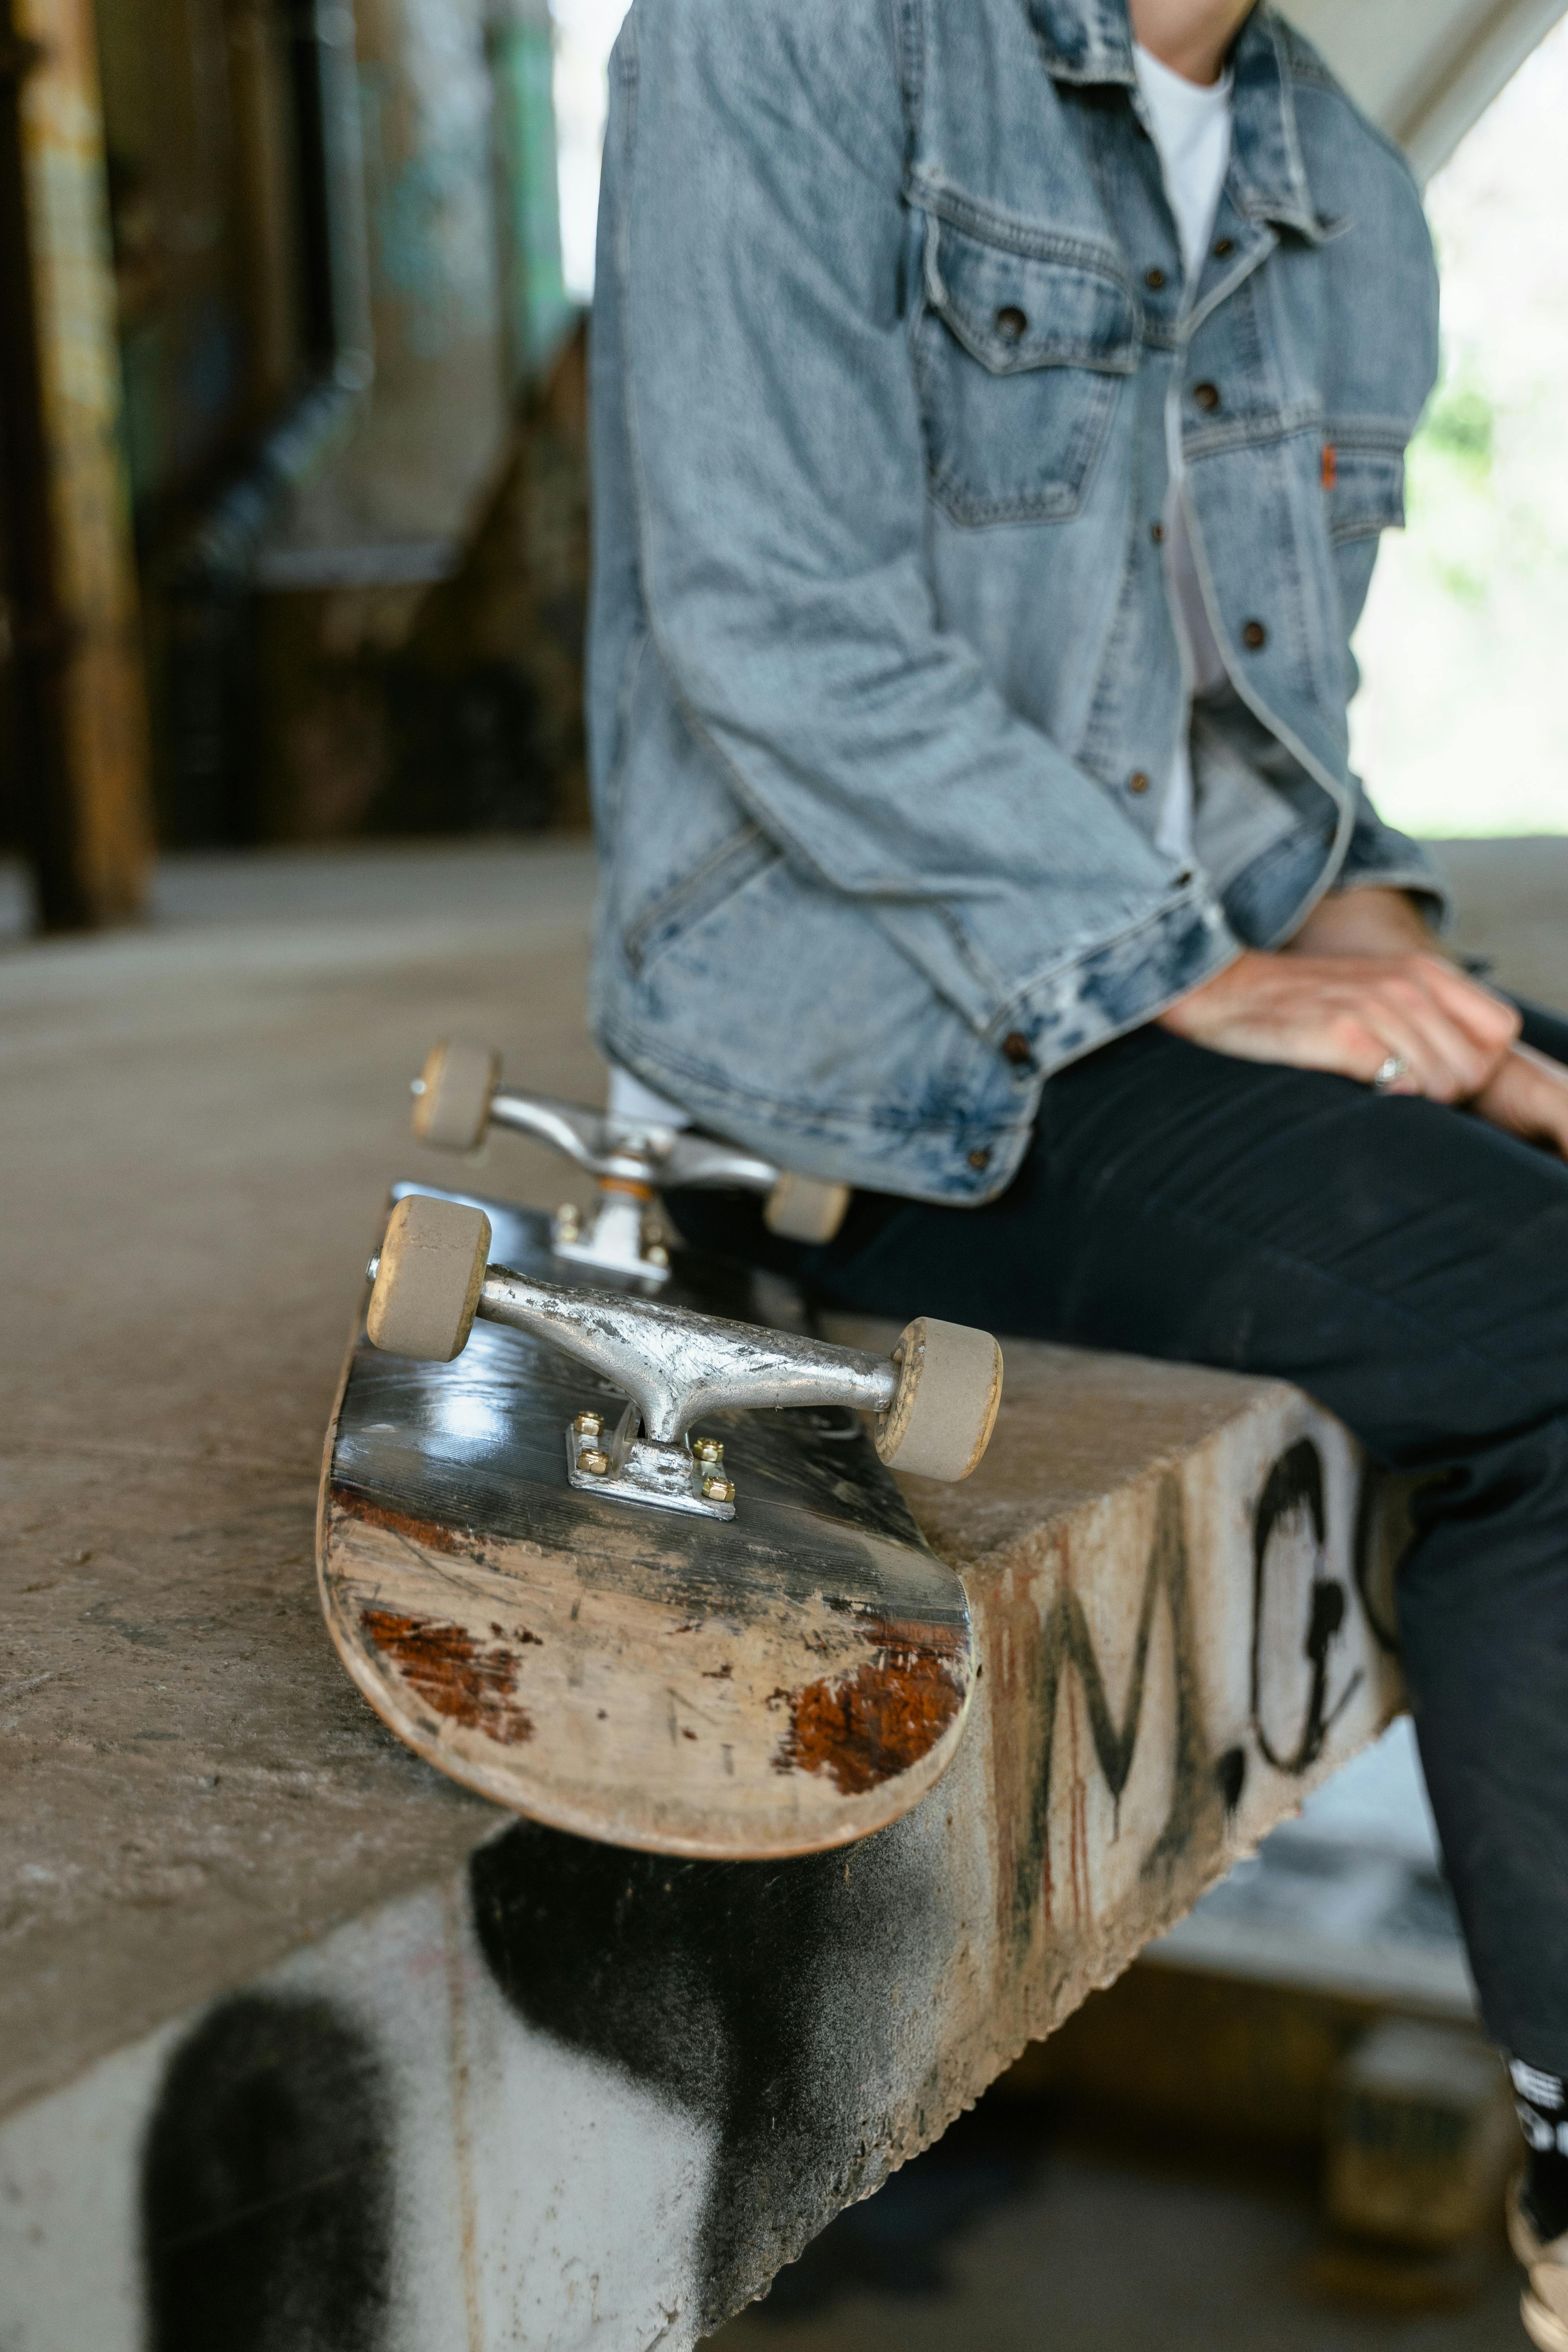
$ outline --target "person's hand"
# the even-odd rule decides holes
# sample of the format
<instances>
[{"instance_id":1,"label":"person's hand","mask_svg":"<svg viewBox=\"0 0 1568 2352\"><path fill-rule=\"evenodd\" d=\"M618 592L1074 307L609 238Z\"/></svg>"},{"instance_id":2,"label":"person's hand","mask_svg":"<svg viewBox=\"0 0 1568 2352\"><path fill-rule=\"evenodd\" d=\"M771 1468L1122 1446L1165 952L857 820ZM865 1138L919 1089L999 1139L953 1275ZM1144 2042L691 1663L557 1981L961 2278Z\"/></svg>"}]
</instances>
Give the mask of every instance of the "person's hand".
<instances>
[{"instance_id":1,"label":"person's hand","mask_svg":"<svg viewBox=\"0 0 1568 2352\"><path fill-rule=\"evenodd\" d=\"M1477 1097L1473 1108L1489 1121L1527 1141L1553 1150L1568 1160L1568 1067L1530 1046L1516 1043L1493 1077Z\"/></svg>"},{"instance_id":2,"label":"person's hand","mask_svg":"<svg viewBox=\"0 0 1568 2352\"><path fill-rule=\"evenodd\" d=\"M1422 949L1380 953L1301 953L1294 947L1287 954L1247 950L1216 977L1181 998L1158 1017L1161 1027L1187 1040L1241 1058L1326 1071L1371 1084L1395 1058L1403 1066L1386 1090L1457 1105L1480 1097L1499 1080L1515 1116L1539 1117L1542 1079L1501 1076L1521 1026L1518 1012L1437 955Z\"/></svg>"}]
</instances>

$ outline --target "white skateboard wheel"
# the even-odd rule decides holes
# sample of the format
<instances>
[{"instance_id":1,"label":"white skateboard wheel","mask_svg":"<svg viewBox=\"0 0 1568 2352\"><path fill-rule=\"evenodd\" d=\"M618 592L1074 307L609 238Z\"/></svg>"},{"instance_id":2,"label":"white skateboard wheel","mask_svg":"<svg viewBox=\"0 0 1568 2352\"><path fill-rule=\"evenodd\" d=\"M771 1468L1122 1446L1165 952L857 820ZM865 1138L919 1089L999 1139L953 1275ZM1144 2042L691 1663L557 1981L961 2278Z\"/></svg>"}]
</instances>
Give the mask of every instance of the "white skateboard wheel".
<instances>
[{"instance_id":1,"label":"white skateboard wheel","mask_svg":"<svg viewBox=\"0 0 1568 2352\"><path fill-rule=\"evenodd\" d=\"M469 1336L487 1268L491 1235L489 1221L481 1210L458 1202L410 1193L396 1203L385 1230L367 1316L367 1334L374 1346L389 1352L435 1361L449 1361L461 1352Z\"/></svg>"},{"instance_id":2,"label":"white skateboard wheel","mask_svg":"<svg viewBox=\"0 0 1568 2352\"><path fill-rule=\"evenodd\" d=\"M782 1173L766 1200L763 1223L777 1235L803 1243L824 1244L832 1240L840 1227L851 1199L850 1188L787 1171Z\"/></svg>"},{"instance_id":3,"label":"white skateboard wheel","mask_svg":"<svg viewBox=\"0 0 1568 2352\"><path fill-rule=\"evenodd\" d=\"M963 1479L977 1466L989 1443L1000 1402L1003 1369L1002 1350L990 1333L922 1317L907 1327L895 1351L900 1373L898 1389L888 1411L878 1417L875 1437L878 1454L888 1466L950 1483Z\"/></svg>"},{"instance_id":4,"label":"white skateboard wheel","mask_svg":"<svg viewBox=\"0 0 1568 2352\"><path fill-rule=\"evenodd\" d=\"M454 1041L436 1046L425 1063L413 1114L413 1131L418 1139L432 1146L460 1150L474 1150L483 1139L488 1122L490 1100L500 1076L500 1055L476 1045Z\"/></svg>"}]
</instances>

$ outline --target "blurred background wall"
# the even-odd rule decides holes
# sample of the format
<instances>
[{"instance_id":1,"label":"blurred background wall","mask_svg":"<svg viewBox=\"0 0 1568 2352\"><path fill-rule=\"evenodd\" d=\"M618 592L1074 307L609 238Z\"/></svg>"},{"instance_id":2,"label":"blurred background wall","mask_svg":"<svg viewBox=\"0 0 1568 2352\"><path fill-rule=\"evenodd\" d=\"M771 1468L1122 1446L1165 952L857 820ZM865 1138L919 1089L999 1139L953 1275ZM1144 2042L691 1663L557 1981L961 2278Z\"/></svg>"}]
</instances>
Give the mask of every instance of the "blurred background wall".
<instances>
[{"instance_id":1,"label":"blurred background wall","mask_svg":"<svg viewBox=\"0 0 1568 2352\"><path fill-rule=\"evenodd\" d=\"M27 859L41 922L63 929L135 914L154 849L584 826L580 659L586 569L584 343L607 55L625 0L5 0L0 59L0 844ZM1568 478L1555 399L1568 307L1554 248L1568 164L1554 130L1568 88L1559 0L1296 0L1289 9L1427 175L1447 275L1447 371L1412 468L1412 530L1383 566L1360 646L1369 682L1357 709L1357 747L1391 817L1426 831L1568 830L1568 770L1549 683L1568 550Z\"/></svg>"}]
</instances>

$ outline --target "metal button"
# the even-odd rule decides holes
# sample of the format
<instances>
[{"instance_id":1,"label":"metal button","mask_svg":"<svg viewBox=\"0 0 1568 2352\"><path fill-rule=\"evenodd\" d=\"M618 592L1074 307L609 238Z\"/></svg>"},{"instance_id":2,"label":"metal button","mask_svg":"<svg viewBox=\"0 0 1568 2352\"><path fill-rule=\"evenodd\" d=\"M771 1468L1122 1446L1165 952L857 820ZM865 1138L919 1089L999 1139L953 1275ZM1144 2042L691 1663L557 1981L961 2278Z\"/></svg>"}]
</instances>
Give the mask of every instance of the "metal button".
<instances>
[{"instance_id":1,"label":"metal button","mask_svg":"<svg viewBox=\"0 0 1568 2352\"><path fill-rule=\"evenodd\" d=\"M995 330L1004 341L1016 344L1026 332L1028 325L1026 314L1016 305L1005 305L996 311L994 320Z\"/></svg>"},{"instance_id":2,"label":"metal button","mask_svg":"<svg viewBox=\"0 0 1568 2352\"><path fill-rule=\"evenodd\" d=\"M1163 543L1165 535L1164 527L1163 521L1157 520L1152 524L1150 535L1152 541L1157 545Z\"/></svg>"},{"instance_id":3,"label":"metal button","mask_svg":"<svg viewBox=\"0 0 1568 2352\"><path fill-rule=\"evenodd\" d=\"M1157 291L1163 289L1166 283L1166 275L1159 267L1152 267L1145 272L1145 284L1150 289Z\"/></svg>"},{"instance_id":4,"label":"metal button","mask_svg":"<svg viewBox=\"0 0 1568 2352\"><path fill-rule=\"evenodd\" d=\"M989 1165L992 1155L988 1148L979 1147L971 1150L967 1156L970 1168L980 1171Z\"/></svg>"},{"instance_id":5,"label":"metal button","mask_svg":"<svg viewBox=\"0 0 1568 2352\"><path fill-rule=\"evenodd\" d=\"M1150 778L1143 771L1134 771L1128 780L1128 788L1131 793L1141 795L1148 791L1150 784Z\"/></svg>"},{"instance_id":6,"label":"metal button","mask_svg":"<svg viewBox=\"0 0 1568 2352\"><path fill-rule=\"evenodd\" d=\"M1218 239L1213 248L1215 257L1222 259L1227 257L1235 249L1235 240L1227 236Z\"/></svg>"},{"instance_id":7,"label":"metal button","mask_svg":"<svg viewBox=\"0 0 1568 2352\"><path fill-rule=\"evenodd\" d=\"M1001 1050L1004 1056L1009 1063L1016 1065L1028 1064L1032 1058L1030 1044L1028 1039L1022 1032L1013 1031L1003 1039Z\"/></svg>"},{"instance_id":8,"label":"metal button","mask_svg":"<svg viewBox=\"0 0 1568 2352\"><path fill-rule=\"evenodd\" d=\"M1208 381L1202 381L1194 387L1193 395L1194 401L1200 409L1211 413L1218 409L1221 404L1221 396L1217 386Z\"/></svg>"},{"instance_id":9,"label":"metal button","mask_svg":"<svg viewBox=\"0 0 1568 2352\"><path fill-rule=\"evenodd\" d=\"M1257 619L1250 619L1242 625L1241 635L1244 645L1250 650L1260 650L1267 644L1268 633L1266 625Z\"/></svg>"}]
</instances>

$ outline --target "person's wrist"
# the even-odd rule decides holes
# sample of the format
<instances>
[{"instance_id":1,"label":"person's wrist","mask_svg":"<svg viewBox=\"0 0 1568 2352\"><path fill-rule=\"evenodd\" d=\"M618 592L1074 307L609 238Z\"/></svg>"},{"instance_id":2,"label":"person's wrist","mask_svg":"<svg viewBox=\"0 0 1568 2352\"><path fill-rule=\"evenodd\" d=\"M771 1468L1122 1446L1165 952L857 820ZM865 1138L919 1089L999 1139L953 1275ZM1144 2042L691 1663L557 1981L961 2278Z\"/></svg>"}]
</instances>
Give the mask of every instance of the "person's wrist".
<instances>
[{"instance_id":1,"label":"person's wrist","mask_svg":"<svg viewBox=\"0 0 1568 2352\"><path fill-rule=\"evenodd\" d=\"M1405 890L1373 885L1333 891L1318 902L1288 943L1286 952L1316 956L1373 956L1445 952L1428 927L1416 900Z\"/></svg>"}]
</instances>

